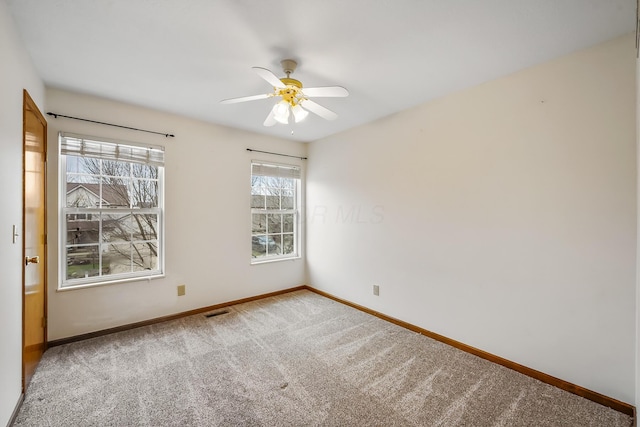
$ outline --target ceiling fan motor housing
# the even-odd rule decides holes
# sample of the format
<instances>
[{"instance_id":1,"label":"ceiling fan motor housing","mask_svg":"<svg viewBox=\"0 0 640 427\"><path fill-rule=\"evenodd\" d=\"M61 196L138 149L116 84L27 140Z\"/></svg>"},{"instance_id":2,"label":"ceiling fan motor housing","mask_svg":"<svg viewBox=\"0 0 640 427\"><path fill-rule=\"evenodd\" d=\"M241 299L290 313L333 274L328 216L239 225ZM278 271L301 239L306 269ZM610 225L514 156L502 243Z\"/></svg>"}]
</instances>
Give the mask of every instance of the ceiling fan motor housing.
<instances>
[{"instance_id":1,"label":"ceiling fan motor housing","mask_svg":"<svg viewBox=\"0 0 640 427\"><path fill-rule=\"evenodd\" d=\"M297 67L297 63L295 60L291 59L285 59L281 61L281 65L287 77L295 71Z\"/></svg>"}]
</instances>

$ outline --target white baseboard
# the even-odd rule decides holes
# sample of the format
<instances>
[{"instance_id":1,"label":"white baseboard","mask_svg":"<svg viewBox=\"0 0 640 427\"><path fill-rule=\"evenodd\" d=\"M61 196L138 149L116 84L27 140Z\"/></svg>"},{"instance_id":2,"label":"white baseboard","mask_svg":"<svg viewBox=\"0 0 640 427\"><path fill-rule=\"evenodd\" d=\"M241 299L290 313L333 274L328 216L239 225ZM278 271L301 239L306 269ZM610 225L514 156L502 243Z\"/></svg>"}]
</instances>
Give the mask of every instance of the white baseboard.
<instances>
[{"instance_id":1,"label":"white baseboard","mask_svg":"<svg viewBox=\"0 0 640 427\"><path fill-rule=\"evenodd\" d=\"M7 427L11 427L13 424L17 416L22 404L24 400L24 393L21 393L19 398L16 404L13 412L8 422Z\"/></svg>"}]
</instances>

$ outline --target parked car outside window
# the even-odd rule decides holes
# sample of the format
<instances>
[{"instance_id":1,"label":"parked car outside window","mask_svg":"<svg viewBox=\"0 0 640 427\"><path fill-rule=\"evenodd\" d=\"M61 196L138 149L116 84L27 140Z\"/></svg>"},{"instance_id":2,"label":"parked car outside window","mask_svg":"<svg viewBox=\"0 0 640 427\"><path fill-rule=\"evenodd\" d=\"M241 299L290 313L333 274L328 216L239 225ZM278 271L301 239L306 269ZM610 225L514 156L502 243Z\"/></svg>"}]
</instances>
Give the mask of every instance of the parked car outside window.
<instances>
[{"instance_id":1,"label":"parked car outside window","mask_svg":"<svg viewBox=\"0 0 640 427\"><path fill-rule=\"evenodd\" d=\"M262 236L252 236L252 249L256 251L265 252L268 246L269 252L275 251L277 246L275 241L272 237Z\"/></svg>"}]
</instances>

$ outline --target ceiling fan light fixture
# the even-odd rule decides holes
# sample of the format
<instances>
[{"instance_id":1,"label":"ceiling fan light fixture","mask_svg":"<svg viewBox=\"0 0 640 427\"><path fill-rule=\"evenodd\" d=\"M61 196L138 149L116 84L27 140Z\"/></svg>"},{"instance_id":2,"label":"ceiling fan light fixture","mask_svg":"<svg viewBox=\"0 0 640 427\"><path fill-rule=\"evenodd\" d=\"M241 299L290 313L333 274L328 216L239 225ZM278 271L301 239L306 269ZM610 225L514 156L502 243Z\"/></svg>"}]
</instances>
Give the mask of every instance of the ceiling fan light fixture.
<instances>
[{"instance_id":1,"label":"ceiling fan light fixture","mask_svg":"<svg viewBox=\"0 0 640 427\"><path fill-rule=\"evenodd\" d=\"M283 100L275 104L272 110L275 120L280 123L284 124L288 124L290 112L289 107L289 103Z\"/></svg>"},{"instance_id":2,"label":"ceiling fan light fixture","mask_svg":"<svg viewBox=\"0 0 640 427\"><path fill-rule=\"evenodd\" d=\"M269 127L276 125L276 123L289 124L291 118L296 124L306 119L310 112L326 120L333 120L337 119L337 114L310 99L314 97L345 97L349 95L348 91L342 86L334 86L303 88L303 83L290 77L297 67L297 61L290 59L286 59L280 62L287 77L279 78L268 69L260 67L253 67L254 71L263 79L272 86L273 92L269 93L222 100L223 105L264 99L274 97L279 100L271 109L263 125ZM304 107L300 106L304 101Z\"/></svg>"},{"instance_id":3,"label":"ceiling fan light fixture","mask_svg":"<svg viewBox=\"0 0 640 427\"><path fill-rule=\"evenodd\" d=\"M298 104L292 107L292 111L296 123L303 121L308 115L309 113Z\"/></svg>"}]
</instances>

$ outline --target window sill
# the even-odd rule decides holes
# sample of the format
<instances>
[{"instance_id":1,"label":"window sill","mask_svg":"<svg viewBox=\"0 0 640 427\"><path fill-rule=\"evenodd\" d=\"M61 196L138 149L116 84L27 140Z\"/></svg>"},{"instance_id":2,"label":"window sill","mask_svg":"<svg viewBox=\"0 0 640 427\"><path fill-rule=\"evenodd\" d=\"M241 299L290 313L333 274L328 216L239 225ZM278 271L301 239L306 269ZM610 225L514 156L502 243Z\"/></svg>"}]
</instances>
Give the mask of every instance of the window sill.
<instances>
[{"instance_id":1,"label":"window sill","mask_svg":"<svg viewBox=\"0 0 640 427\"><path fill-rule=\"evenodd\" d=\"M299 256L298 256L293 257L279 258L274 258L262 260L258 260L254 261L253 258L250 263L252 265L256 265L273 263L287 261L294 261L299 260L303 257Z\"/></svg>"},{"instance_id":2,"label":"window sill","mask_svg":"<svg viewBox=\"0 0 640 427\"><path fill-rule=\"evenodd\" d=\"M132 282L139 282L146 281L148 282L152 280L163 278L166 277L164 273L154 275L135 277L126 278L104 281L99 282L85 283L74 285L69 285L65 286L59 285L55 292L63 292L82 289L125 283Z\"/></svg>"}]
</instances>

